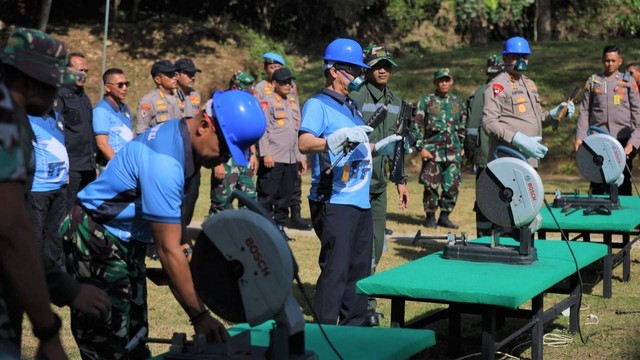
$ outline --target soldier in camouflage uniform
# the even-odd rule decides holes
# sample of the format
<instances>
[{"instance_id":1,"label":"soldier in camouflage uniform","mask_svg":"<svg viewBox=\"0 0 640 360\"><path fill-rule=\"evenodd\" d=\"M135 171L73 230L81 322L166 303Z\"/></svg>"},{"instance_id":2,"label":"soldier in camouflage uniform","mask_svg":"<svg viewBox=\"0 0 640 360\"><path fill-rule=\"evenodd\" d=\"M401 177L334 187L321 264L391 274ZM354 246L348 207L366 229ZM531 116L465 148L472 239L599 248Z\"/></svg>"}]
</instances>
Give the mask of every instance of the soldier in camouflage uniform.
<instances>
[{"instance_id":1,"label":"soldier in camouflage uniform","mask_svg":"<svg viewBox=\"0 0 640 360\"><path fill-rule=\"evenodd\" d=\"M376 142L396 132L396 123L403 100L388 87L388 82L393 73L393 69L397 67L397 63L393 60L389 52L383 46L371 45L364 49L364 62L371 67L366 73L366 83L360 90L349 93L349 97L359 103L364 119L370 119L373 114L379 107L386 105L388 110L387 117L368 135L370 142ZM372 273L374 272L386 248L385 227L387 216L387 169L391 157L378 155L372 157L372 178L369 192L373 219L373 242ZM408 206L409 194L405 177L396 185L399 209L404 210ZM368 312L366 320L366 325L375 326L379 325L381 314L376 311L377 303L376 298L370 297L368 303Z\"/></svg>"},{"instance_id":2,"label":"soldier in camouflage uniform","mask_svg":"<svg viewBox=\"0 0 640 360\"><path fill-rule=\"evenodd\" d=\"M417 140L416 147L419 151L423 162L419 182L424 185L423 204L426 215L426 227L435 229L437 225L449 228L459 228L449 219L449 215L453 210L456 204L461 178L461 165L467 113L465 104L457 97L449 92L454 80L448 68L439 68L434 74L435 93L425 96L418 102L415 122L412 128ZM442 210L436 226L435 213L439 206ZM442 187L442 194L438 191Z\"/></svg>"},{"instance_id":3,"label":"soldier in camouflage uniform","mask_svg":"<svg viewBox=\"0 0 640 360\"><path fill-rule=\"evenodd\" d=\"M34 135L26 114L38 116L52 109L57 90L62 84L74 84L81 75L67 68L67 45L35 29L17 28L10 36L6 46L0 54L0 70L3 74L5 83L0 82L0 197L3 202L0 214L0 359L20 359L20 350L23 312L27 314L31 322L33 334L38 340L37 358L66 359L59 337L59 331L62 325L60 318L50 310L49 299L58 306L69 305L74 306L76 310L89 312L97 317L108 312L109 302L106 293L90 285L79 284L66 273L61 271L50 261L39 256L31 227L29 209L25 204L34 174L35 161L32 143Z\"/></svg>"},{"instance_id":4,"label":"soldier in camouflage uniform","mask_svg":"<svg viewBox=\"0 0 640 360\"><path fill-rule=\"evenodd\" d=\"M471 163L477 179L485 168L488 161L489 141L487 134L482 129L482 121L484 101L484 94L489 82L503 70L503 63L500 55L493 55L488 58L485 70L487 79L485 84L476 89L472 95L467 100L468 116L466 126L466 133L464 147L464 153ZM476 214L476 228L478 237L491 235L491 231L493 225L479 210L476 203L474 201L474 211Z\"/></svg>"},{"instance_id":5,"label":"soldier in camouflage uniform","mask_svg":"<svg viewBox=\"0 0 640 360\"><path fill-rule=\"evenodd\" d=\"M253 144L249 149L250 163L246 166L240 166L232 159L223 164L214 167L211 176L211 189L210 193L211 203L209 214L213 214L224 210L224 206L228 197L234 189L238 189L256 200L256 186L253 178L259 162L256 153L256 148ZM238 70L232 75L229 85L229 89L237 89L253 93L255 78L246 72Z\"/></svg>"}]
</instances>

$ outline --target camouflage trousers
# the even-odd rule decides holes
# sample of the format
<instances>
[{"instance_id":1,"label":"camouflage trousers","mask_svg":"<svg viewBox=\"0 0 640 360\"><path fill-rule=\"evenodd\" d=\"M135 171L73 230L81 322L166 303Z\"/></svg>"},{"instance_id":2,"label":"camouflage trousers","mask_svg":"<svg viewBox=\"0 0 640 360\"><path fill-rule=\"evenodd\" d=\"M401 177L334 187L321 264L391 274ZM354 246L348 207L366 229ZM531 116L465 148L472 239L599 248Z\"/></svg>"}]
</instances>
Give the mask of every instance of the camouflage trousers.
<instances>
[{"instance_id":1,"label":"camouflage trousers","mask_svg":"<svg viewBox=\"0 0 640 360\"><path fill-rule=\"evenodd\" d=\"M227 198L235 188L242 191L253 199L256 199L256 187L253 179L254 171L247 166L239 166L231 159L224 165L225 171L225 177L222 179L216 179L213 168L211 176L211 189L210 193L211 203L209 214L217 213L223 211Z\"/></svg>"},{"instance_id":2,"label":"camouflage trousers","mask_svg":"<svg viewBox=\"0 0 640 360\"><path fill-rule=\"evenodd\" d=\"M62 237L67 263L67 271L81 283L92 284L106 291L111 299L112 305L109 313L100 318L72 310L71 315L71 329L83 359L145 359L151 356L147 346L139 345L130 352L125 351L125 346L142 327L148 328L147 308L146 301L147 294L145 274L145 263L146 245L135 241L123 242L100 225L94 222L79 206L75 206L70 215L66 217L60 227L59 232Z\"/></svg>"},{"instance_id":3,"label":"camouflage trousers","mask_svg":"<svg viewBox=\"0 0 640 360\"><path fill-rule=\"evenodd\" d=\"M420 173L419 182L424 185L423 200L424 211L428 213L434 213L439 206L443 212L452 212L455 206L459 192L459 187L461 180L461 164L458 162L449 162L423 161L422 168ZM440 188L443 190L440 194Z\"/></svg>"}]
</instances>

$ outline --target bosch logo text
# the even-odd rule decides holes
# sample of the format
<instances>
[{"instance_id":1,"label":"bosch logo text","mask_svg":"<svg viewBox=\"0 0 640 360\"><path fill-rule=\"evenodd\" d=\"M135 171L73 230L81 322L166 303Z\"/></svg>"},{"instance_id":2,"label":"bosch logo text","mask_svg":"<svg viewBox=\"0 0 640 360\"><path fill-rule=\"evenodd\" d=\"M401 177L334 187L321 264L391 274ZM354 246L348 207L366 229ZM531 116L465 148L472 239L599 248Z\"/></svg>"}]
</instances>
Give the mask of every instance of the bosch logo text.
<instances>
[{"instance_id":1,"label":"bosch logo text","mask_svg":"<svg viewBox=\"0 0 640 360\"><path fill-rule=\"evenodd\" d=\"M255 242L254 238L246 238L245 243L252 255L257 266L260 270L263 276L265 277L271 274L271 271L260 249Z\"/></svg>"}]
</instances>

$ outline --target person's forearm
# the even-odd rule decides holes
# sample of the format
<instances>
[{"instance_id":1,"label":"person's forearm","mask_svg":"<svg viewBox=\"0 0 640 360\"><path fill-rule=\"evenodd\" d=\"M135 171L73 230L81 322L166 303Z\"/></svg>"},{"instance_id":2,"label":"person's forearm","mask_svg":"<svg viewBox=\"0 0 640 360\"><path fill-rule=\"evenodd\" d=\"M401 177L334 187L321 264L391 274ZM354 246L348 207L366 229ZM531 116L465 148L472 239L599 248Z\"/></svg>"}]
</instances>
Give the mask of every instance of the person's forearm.
<instances>
[{"instance_id":1,"label":"person's forearm","mask_svg":"<svg viewBox=\"0 0 640 360\"><path fill-rule=\"evenodd\" d=\"M17 183L12 185L5 184L1 186L15 188L6 192L2 191L8 197L4 197L5 205L0 212L3 220L0 226L0 264L5 277L9 282L14 294L24 309L34 328L46 328L52 325L54 321L44 275L41 257L36 244L30 222L22 201L22 186Z\"/></svg>"},{"instance_id":2,"label":"person's forearm","mask_svg":"<svg viewBox=\"0 0 640 360\"><path fill-rule=\"evenodd\" d=\"M318 138L308 133L306 133L299 136L299 140L298 144L299 150L302 154L307 154L318 153L323 152L327 150L327 143L326 139L322 138Z\"/></svg>"},{"instance_id":3,"label":"person's forearm","mask_svg":"<svg viewBox=\"0 0 640 360\"><path fill-rule=\"evenodd\" d=\"M111 147L108 143L106 144L99 142L98 141L97 146L99 150L102 154L105 159L109 161L114 157L115 153Z\"/></svg>"}]
</instances>

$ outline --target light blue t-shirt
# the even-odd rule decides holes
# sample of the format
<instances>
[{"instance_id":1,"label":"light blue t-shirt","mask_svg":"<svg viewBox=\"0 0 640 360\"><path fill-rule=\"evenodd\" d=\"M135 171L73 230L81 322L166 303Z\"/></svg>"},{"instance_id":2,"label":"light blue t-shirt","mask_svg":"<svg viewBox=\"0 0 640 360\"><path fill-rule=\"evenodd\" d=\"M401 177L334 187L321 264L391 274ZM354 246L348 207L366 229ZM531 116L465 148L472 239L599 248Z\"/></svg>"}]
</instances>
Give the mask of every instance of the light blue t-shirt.
<instances>
[{"instance_id":1,"label":"light blue t-shirt","mask_svg":"<svg viewBox=\"0 0 640 360\"><path fill-rule=\"evenodd\" d=\"M188 128L184 120L177 119L165 122L147 130L128 143L117 153L97 179L85 187L77 196L82 205L96 222L100 223L115 236L124 241L136 240L144 242L152 242L149 221L181 224L181 205L185 197L186 184L196 174Z\"/></svg>"},{"instance_id":2,"label":"light blue t-shirt","mask_svg":"<svg viewBox=\"0 0 640 360\"><path fill-rule=\"evenodd\" d=\"M112 104L104 98L93 108L93 130L95 135L108 135L108 140L109 144L115 153L119 152L122 147L127 143L132 140L134 136L132 128L132 114L128 106L123 103L118 107Z\"/></svg>"},{"instance_id":3,"label":"light blue t-shirt","mask_svg":"<svg viewBox=\"0 0 640 360\"><path fill-rule=\"evenodd\" d=\"M69 167L69 160L67 151L65 146L64 131L64 124L62 116L56 112L51 112L50 114L43 117L28 116L32 128L35 135L35 141L33 141L35 160L35 174L31 189L32 192L41 192L57 190L67 184Z\"/></svg>"},{"instance_id":4,"label":"light blue t-shirt","mask_svg":"<svg viewBox=\"0 0 640 360\"><path fill-rule=\"evenodd\" d=\"M310 155L311 180L310 200L320 202L328 202L334 204L352 205L364 209L370 209L369 190L372 168L372 154L368 143L361 143L341 159L330 175L325 174L325 170L329 168L338 158L340 154L335 155L330 151ZM323 92L313 97L306 102L303 108L300 132L306 132L318 137L325 138L340 129L365 124L359 112L351 110L342 97L338 94L324 89Z\"/></svg>"}]
</instances>

